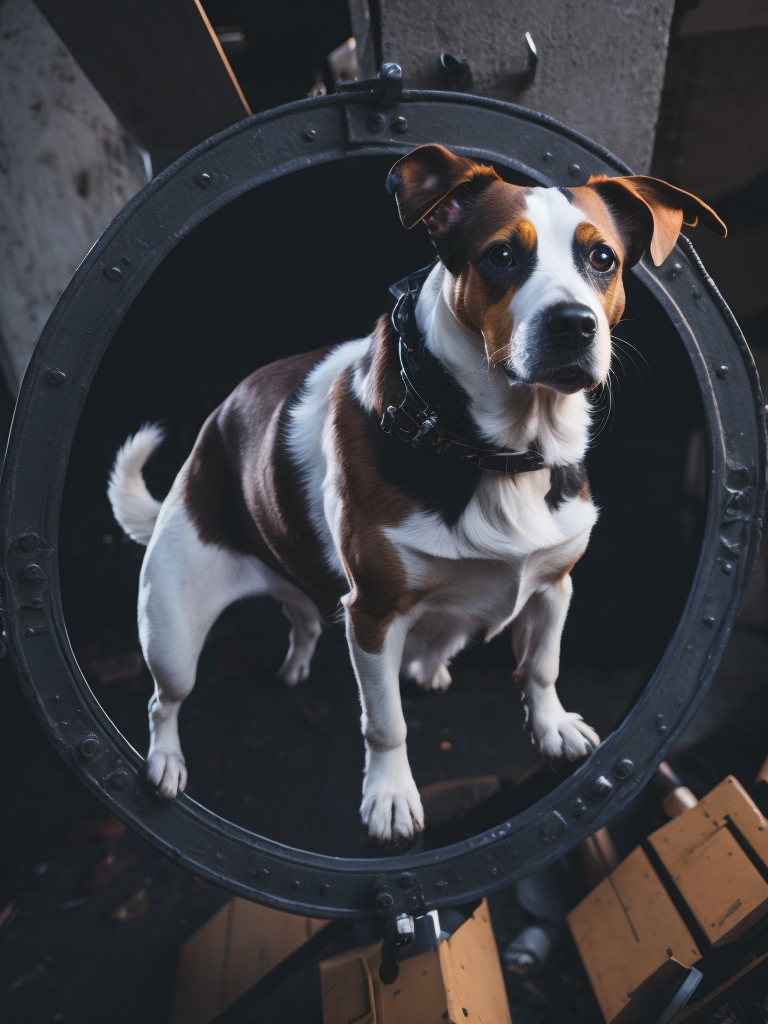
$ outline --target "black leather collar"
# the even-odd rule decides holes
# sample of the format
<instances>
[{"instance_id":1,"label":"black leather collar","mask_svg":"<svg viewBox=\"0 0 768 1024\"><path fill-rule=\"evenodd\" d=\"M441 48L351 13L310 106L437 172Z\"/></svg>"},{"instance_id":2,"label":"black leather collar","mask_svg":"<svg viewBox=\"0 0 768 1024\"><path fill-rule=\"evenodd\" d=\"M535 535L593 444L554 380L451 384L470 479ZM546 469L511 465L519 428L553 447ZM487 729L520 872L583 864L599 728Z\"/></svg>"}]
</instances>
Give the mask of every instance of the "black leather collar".
<instances>
[{"instance_id":1,"label":"black leather collar","mask_svg":"<svg viewBox=\"0 0 768 1024\"><path fill-rule=\"evenodd\" d=\"M432 449L443 459L451 459L488 471L509 474L535 471L544 467L544 457L532 446L523 451L511 451L489 448L477 434L465 411L469 401L467 394L429 351L416 322L416 302L425 280L434 267L434 263L390 286L390 291L398 299L392 315L392 322L397 338L401 380L404 384L405 394L399 406L389 405L381 419L382 430L417 448Z\"/></svg>"}]
</instances>

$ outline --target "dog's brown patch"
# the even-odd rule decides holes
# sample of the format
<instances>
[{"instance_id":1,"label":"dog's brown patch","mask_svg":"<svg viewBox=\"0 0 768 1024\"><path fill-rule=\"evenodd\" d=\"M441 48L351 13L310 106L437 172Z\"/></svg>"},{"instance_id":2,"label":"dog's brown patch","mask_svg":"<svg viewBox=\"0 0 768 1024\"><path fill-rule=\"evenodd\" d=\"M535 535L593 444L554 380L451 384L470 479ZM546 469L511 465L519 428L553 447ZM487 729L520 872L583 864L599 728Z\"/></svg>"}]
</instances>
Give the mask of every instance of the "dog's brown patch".
<instances>
[{"instance_id":1,"label":"dog's brown patch","mask_svg":"<svg viewBox=\"0 0 768 1024\"><path fill-rule=\"evenodd\" d=\"M324 614L333 611L345 590L343 577L335 575L328 566L319 539L309 517L304 485L286 445L285 430L290 402L312 369L328 354L328 348L280 360L256 371L243 381L205 423L192 452L183 479L184 501L199 537L205 543L253 555L308 594Z\"/></svg>"},{"instance_id":2,"label":"dog's brown patch","mask_svg":"<svg viewBox=\"0 0 768 1024\"><path fill-rule=\"evenodd\" d=\"M351 392L351 371L338 377L331 396L331 413L334 427L338 477L337 482L342 504L339 531L341 554L349 583L350 597L347 606L357 643L367 653L377 654L383 650L388 630L395 618L408 612L423 595L409 588L404 567L394 547L384 534L385 528L395 526L418 507L401 490L382 481L372 458L370 431L374 424Z\"/></svg>"},{"instance_id":3,"label":"dog's brown patch","mask_svg":"<svg viewBox=\"0 0 768 1024\"><path fill-rule=\"evenodd\" d=\"M578 245L586 249L603 240L600 231L591 223L585 221L578 225L575 232L575 238Z\"/></svg>"},{"instance_id":4,"label":"dog's brown patch","mask_svg":"<svg viewBox=\"0 0 768 1024\"><path fill-rule=\"evenodd\" d=\"M575 240L585 251L598 242L605 242L616 254L620 264L603 292L596 292L602 305L609 325L611 329L617 324L623 314L625 302L622 274L627 252L626 242L602 199L593 189L587 186L582 186L570 190L574 197L574 202L586 215L588 219L577 227Z\"/></svg>"},{"instance_id":5,"label":"dog's brown patch","mask_svg":"<svg viewBox=\"0 0 768 1024\"><path fill-rule=\"evenodd\" d=\"M537 236L535 228L531 222L524 219L517 224L516 233L521 245L530 253L535 249L537 242Z\"/></svg>"}]
</instances>

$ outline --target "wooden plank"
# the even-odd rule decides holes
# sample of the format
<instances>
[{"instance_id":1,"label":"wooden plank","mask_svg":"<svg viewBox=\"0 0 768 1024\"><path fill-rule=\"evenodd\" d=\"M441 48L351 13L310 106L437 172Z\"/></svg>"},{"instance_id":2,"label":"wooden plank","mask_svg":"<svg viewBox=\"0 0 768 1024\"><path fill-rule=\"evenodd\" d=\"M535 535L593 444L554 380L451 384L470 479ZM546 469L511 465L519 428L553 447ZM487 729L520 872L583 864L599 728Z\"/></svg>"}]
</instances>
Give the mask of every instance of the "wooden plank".
<instances>
[{"instance_id":1,"label":"wooden plank","mask_svg":"<svg viewBox=\"0 0 768 1024\"><path fill-rule=\"evenodd\" d=\"M224 1006L229 1006L283 960L329 923L327 920L314 919L286 913L236 897L232 902L233 908L229 941L229 951L224 984Z\"/></svg>"},{"instance_id":2,"label":"wooden plank","mask_svg":"<svg viewBox=\"0 0 768 1024\"><path fill-rule=\"evenodd\" d=\"M702 957L693 937L675 908L644 851L638 847L569 914L567 920L606 1022L620 1024L643 1019L643 1001L669 984L683 981L690 967Z\"/></svg>"},{"instance_id":3,"label":"wooden plank","mask_svg":"<svg viewBox=\"0 0 768 1024\"><path fill-rule=\"evenodd\" d=\"M155 171L202 141L248 115L251 111L198 0L123 0L118 5L97 0L36 0L37 4L124 127L151 153Z\"/></svg>"},{"instance_id":4,"label":"wooden plank","mask_svg":"<svg viewBox=\"0 0 768 1024\"><path fill-rule=\"evenodd\" d=\"M761 857L768 855L768 837L765 820L736 780L729 776L693 808L650 835L648 840L669 873L675 885L710 942L716 947L732 942L768 912L768 885L728 827L729 819Z\"/></svg>"},{"instance_id":5,"label":"wooden plank","mask_svg":"<svg viewBox=\"0 0 768 1024\"><path fill-rule=\"evenodd\" d=\"M184 943L182 948L170 1016L168 1024L207 1024L316 933L327 925L328 921L288 914L236 897L229 901Z\"/></svg>"},{"instance_id":6,"label":"wooden plank","mask_svg":"<svg viewBox=\"0 0 768 1024\"><path fill-rule=\"evenodd\" d=\"M171 1009L168 1024L207 1024L224 1008L221 996L225 974L227 954L227 940L231 923L233 900L230 900L200 928L186 940L182 947Z\"/></svg>"}]
</instances>

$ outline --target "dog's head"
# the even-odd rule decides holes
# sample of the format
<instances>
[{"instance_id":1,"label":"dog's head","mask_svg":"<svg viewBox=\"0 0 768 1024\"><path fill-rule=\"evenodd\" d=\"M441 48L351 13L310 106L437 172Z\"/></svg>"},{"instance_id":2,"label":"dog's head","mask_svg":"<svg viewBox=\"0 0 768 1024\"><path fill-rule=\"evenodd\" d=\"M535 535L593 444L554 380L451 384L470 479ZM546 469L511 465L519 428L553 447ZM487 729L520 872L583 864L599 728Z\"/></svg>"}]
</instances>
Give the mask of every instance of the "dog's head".
<instances>
[{"instance_id":1,"label":"dog's head","mask_svg":"<svg viewBox=\"0 0 768 1024\"><path fill-rule=\"evenodd\" d=\"M667 258L684 224L694 226L698 220L723 237L727 229L714 212L697 198L662 181L644 176L591 178L586 185L570 189L517 186L503 182L492 168L455 155L440 145L423 145L395 163L386 184L396 197L402 224L409 229L424 221L448 274L449 302L458 320L483 336L488 359L514 382L544 385L566 394L593 387L607 378L611 354L611 331L624 312L623 269L634 265L648 250L657 267Z\"/></svg>"}]
</instances>

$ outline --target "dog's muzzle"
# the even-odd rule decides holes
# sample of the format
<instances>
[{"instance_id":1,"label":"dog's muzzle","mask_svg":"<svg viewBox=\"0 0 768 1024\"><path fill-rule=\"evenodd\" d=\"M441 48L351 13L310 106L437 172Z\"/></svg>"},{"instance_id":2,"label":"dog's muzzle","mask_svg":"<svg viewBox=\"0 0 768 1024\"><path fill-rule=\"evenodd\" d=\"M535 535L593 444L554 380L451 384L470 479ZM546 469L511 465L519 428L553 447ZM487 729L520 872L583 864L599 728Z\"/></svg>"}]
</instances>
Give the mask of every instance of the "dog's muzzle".
<instances>
[{"instance_id":1,"label":"dog's muzzle","mask_svg":"<svg viewBox=\"0 0 768 1024\"><path fill-rule=\"evenodd\" d=\"M594 313L587 305L572 301L562 301L543 311L535 335L534 355L526 383L546 385L562 393L570 394L582 390L589 390L597 385L595 342L598 330L598 322Z\"/></svg>"}]
</instances>

